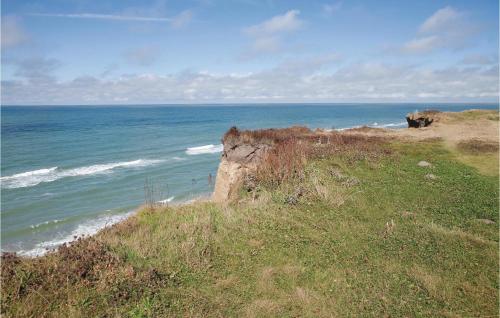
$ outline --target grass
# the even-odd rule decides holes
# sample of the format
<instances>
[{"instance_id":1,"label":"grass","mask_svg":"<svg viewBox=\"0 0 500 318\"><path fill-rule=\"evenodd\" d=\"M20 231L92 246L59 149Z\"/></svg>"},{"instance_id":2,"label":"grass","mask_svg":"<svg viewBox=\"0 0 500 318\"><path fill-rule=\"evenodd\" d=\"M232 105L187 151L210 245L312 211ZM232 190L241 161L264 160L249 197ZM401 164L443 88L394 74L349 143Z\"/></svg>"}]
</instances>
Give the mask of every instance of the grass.
<instances>
[{"instance_id":1,"label":"grass","mask_svg":"<svg viewBox=\"0 0 500 318\"><path fill-rule=\"evenodd\" d=\"M187 316L198 317L329 317L333 316L456 317L498 316L498 201L498 174L488 175L462 162L439 141L420 142L418 146L406 143L358 141L357 146L308 152L304 155L300 171L290 170L287 177L259 181L255 187L242 190L238 199L230 204L199 203L178 207L146 208L130 219L103 231L93 238L81 240L59 251L37 259L24 259L4 254L2 261L2 315L6 317L23 316L85 317L92 316L128 317ZM420 160L431 162L432 167L418 167ZM496 224L485 224L477 219L490 219ZM489 153L476 153L478 160ZM273 165L281 159L269 160ZM431 173L436 179L426 178ZM319 141L314 148L323 146Z\"/></svg>"},{"instance_id":2,"label":"grass","mask_svg":"<svg viewBox=\"0 0 500 318\"><path fill-rule=\"evenodd\" d=\"M498 121L499 119L499 114L498 110L481 110L473 109L475 110L470 110L459 112L453 113L451 118L447 119L453 122L470 121L478 120L481 119L485 119L493 121Z\"/></svg>"},{"instance_id":3,"label":"grass","mask_svg":"<svg viewBox=\"0 0 500 318\"><path fill-rule=\"evenodd\" d=\"M493 176L498 176L499 172L499 148L497 143L483 141L475 139L459 142L455 147L451 147L450 150L455 156L456 160L473 167L477 169L481 174Z\"/></svg>"}]
</instances>

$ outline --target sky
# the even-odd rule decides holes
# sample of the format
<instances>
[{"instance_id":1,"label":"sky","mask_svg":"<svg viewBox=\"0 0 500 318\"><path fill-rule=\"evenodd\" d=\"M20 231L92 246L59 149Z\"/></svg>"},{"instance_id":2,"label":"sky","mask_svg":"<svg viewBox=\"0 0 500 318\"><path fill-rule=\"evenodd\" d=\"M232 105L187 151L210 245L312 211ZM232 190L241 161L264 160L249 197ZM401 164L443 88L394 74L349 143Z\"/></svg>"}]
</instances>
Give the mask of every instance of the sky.
<instances>
[{"instance_id":1,"label":"sky","mask_svg":"<svg viewBox=\"0 0 500 318\"><path fill-rule=\"evenodd\" d=\"M1 0L1 100L3 105L97 105L122 104L214 103L429 102L498 102L499 86L499 0L455 1L427 0L342 0L279 1L275 0L195 0L173 1L95 0Z\"/></svg>"}]
</instances>

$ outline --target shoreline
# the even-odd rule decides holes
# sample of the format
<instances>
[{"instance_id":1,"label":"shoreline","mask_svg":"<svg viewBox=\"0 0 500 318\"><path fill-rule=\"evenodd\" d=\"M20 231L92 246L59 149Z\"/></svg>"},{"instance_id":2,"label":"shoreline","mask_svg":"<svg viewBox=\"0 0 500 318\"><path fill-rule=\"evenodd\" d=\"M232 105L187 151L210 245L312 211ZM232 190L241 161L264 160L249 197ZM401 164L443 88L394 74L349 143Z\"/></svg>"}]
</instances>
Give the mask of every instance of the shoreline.
<instances>
[{"instance_id":1,"label":"shoreline","mask_svg":"<svg viewBox=\"0 0 500 318\"><path fill-rule=\"evenodd\" d=\"M34 247L28 250L8 251L1 251L1 254L7 253L9 254L14 253L20 257L29 258L35 258L42 257L50 253L55 253L62 244L70 244L80 239L91 237L97 235L102 231L127 221L130 218L135 216L139 212L145 208L145 204L141 204L134 209L125 213L108 216L104 216L102 215L94 219L91 219L77 225L75 229L68 234L63 238L53 238L55 239L40 242ZM161 201L156 202L155 208L176 207L184 206L200 202L210 202L211 194L207 193L185 201L161 203ZM101 225L103 226L93 227L87 224L99 222L102 217L108 221ZM77 230L83 226L83 230ZM110 223L109 219L113 219Z\"/></svg>"}]
</instances>

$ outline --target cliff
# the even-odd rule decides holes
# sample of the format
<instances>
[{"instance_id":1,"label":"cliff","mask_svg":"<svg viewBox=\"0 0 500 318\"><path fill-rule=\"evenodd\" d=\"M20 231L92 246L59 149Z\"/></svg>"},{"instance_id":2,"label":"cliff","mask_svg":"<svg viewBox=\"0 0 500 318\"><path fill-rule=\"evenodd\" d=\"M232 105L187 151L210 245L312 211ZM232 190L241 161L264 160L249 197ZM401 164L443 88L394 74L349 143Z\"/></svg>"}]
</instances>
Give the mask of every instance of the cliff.
<instances>
[{"instance_id":1,"label":"cliff","mask_svg":"<svg viewBox=\"0 0 500 318\"><path fill-rule=\"evenodd\" d=\"M319 132L312 132L309 128L298 126L280 129L267 129L250 131L248 130L242 131L233 126L222 138L223 147L223 151L220 164L218 169L214 191L211 199L216 202L225 202L231 199L247 177L253 175L259 166L264 160L268 158L270 151L275 150L277 145L281 145L292 140L314 138Z\"/></svg>"}]
</instances>

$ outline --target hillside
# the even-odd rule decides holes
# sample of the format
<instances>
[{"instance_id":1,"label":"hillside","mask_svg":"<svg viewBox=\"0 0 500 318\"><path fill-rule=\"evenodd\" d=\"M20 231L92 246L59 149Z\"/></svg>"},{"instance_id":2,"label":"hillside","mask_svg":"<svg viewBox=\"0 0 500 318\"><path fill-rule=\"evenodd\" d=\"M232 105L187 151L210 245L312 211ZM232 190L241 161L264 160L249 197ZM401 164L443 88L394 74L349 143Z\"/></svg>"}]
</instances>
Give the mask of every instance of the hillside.
<instances>
[{"instance_id":1,"label":"hillside","mask_svg":"<svg viewBox=\"0 0 500 318\"><path fill-rule=\"evenodd\" d=\"M224 137L223 169L232 185L216 180L223 194L212 202L199 202L182 206L145 205L136 215L89 238L80 239L40 258L28 259L5 253L2 258L2 314L6 317L30 316L81 317L150 317L173 316L204 317L342 317L347 316L390 317L491 317L498 316L499 233L498 112L470 111L437 114L435 123L426 128L397 131L363 128L340 132L314 131L298 127L280 130L242 131L231 129Z\"/></svg>"}]
</instances>

